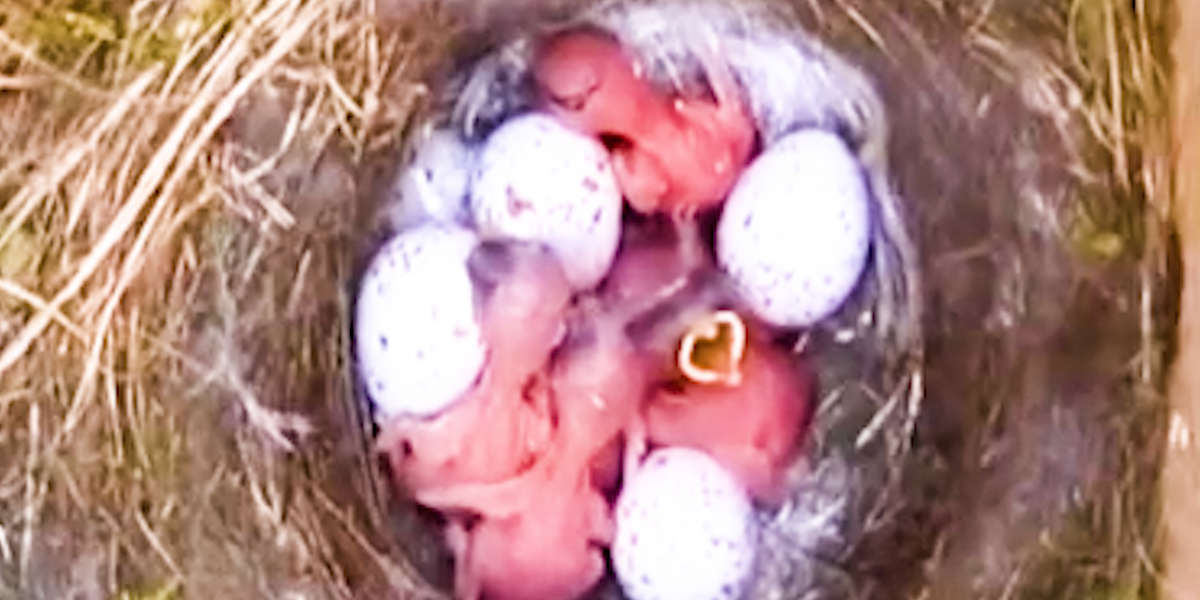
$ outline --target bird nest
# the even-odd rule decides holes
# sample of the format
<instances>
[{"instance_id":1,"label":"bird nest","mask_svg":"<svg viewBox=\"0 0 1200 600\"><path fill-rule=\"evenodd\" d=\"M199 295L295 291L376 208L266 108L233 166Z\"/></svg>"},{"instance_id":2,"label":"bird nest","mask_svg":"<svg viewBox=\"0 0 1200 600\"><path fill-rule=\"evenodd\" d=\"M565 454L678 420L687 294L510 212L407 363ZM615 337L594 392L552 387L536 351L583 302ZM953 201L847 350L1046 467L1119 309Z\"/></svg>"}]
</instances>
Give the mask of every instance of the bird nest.
<instances>
[{"instance_id":1,"label":"bird nest","mask_svg":"<svg viewBox=\"0 0 1200 600\"><path fill-rule=\"evenodd\" d=\"M477 136L520 107L521 42L540 24L600 13L617 20L646 3L618 2L589 11L560 2L426 4L380 0L50 1L33 8L7 4L0 15L0 399L0 596L67 598L278 597L444 597L449 583L449 559L430 516L393 494L371 445L375 428L355 384L349 317L357 274L382 235L393 181L427 123L445 117ZM768 27L817 60L806 80L869 170L878 215L870 273L848 306L800 338L816 359L821 391L804 473L782 511L764 516L766 551L754 597L933 598L1152 597L1157 562L1154 505L1164 419L1163 372L1171 352L1178 278L1166 214L1164 8L1144 2L1000 2L764 1L724 22L751 32ZM649 21L641 51L663 80L687 87L687 58Z\"/></svg>"}]
</instances>

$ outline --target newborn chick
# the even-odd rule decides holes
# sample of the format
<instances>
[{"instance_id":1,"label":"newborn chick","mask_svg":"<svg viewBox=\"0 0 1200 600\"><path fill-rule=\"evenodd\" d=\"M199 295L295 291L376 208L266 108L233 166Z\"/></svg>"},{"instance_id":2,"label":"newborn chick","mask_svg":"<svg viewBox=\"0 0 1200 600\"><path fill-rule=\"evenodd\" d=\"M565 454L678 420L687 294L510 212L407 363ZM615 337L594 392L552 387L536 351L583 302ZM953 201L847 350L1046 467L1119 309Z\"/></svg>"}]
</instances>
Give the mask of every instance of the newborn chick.
<instances>
[{"instance_id":1,"label":"newborn chick","mask_svg":"<svg viewBox=\"0 0 1200 600\"><path fill-rule=\"evenodd\" d=\"M551 477L563 472L590 473L594 458L604 456L614 440L623 433L637 435L640 407L645 398L649 374L645 363L624 332L625 313L602 311L596 298L581 298L580 327L562 349L560 358L551 371L549 393L556 424L553 438L534 466L516 477L497 482L465 482L432 490L425 498L431 505L496 518L503 518L524 512L532 497L542 493ZM640 440L633 440L631 447L640 447ZM633 422L633 431L627 431Z\"/></svg>"},{"instance_id":2,"label":"newborn chick","mask_svg":"<svg viewBox=\"0 0 1200 600\"><path fill-rule=\"evenodd\" d=\"M542 45L535 60L534 75L551 113L576 128L593 135L621 138L613 153L614 168L623 191L631 206L640 213L664 212L691 215L723 201L750 156L757 132L744 106L731 71L711 47L700 48L699 58L716 100L676 98L655 89L615 38L599 31L576 30L553 36Z\"/></svg>"},{"instance_id":3,"label":"newborn chick","mask_svg":"<svg viewBox=\"0 0 1200 600\"><path fill-rule=\"evenodd\" d=\"M525 242L484 242L471 254L468 269L479 289L481 329L491 355L477 385L446 412L431 419L400 417L385 425L377 445L387 454L398 483L409 491L418 502L436 508L436 490L469 482L488 482L506 480L531 463L549 441L551 427L547 395L532 393L534 376L543 368L563 333L565 312L571 294L563 271L552 253L542 246Z\"/></svg>"},{"instance_id":4,"label":"newborn chick","mask_svg":"<svg viewBox=\"0 0 1200 600\"><path fill-rule=\"evenodd\" d=\"M461 524L453 525L448 535L457 558L457 588L467 600L477 597L552 600L568 600L579 597L599 580L605 569L600 547L610 542L614 531L608 506L593 479L595 462L611 460L611 446L625 431L627 451L638 454L644 446L638 413L647 387L644 367L624 332L625 314L603 311L595 298L581 300L580 325L561 350L561 358L551 371L550 392L557 423L553 439L532 468L504 482L470 483L437 489L425 501L437 506L482 517L472 530Z\"/></svg>"},{"instance_id":5,"label":"newborn chick","mask_svg":"<svg viewBox=\"0 0 1200 600\"><path fill-rule=\"evenodd\" d=\"M644 397L647 380L646 368L625 332L629 317L620 307L603 307L594 299L584 299L582 304L589 329L568 347L561 361L555 365L552 383L559 426L565 436L569 436L573 450L589 459L605 447L637 415Z\"/></svg>"},{"instance_id":6,"label":"newborn chick","mask_svg":"<svg viewBox=\"0 0 1200 600\"><path fill-rule=\"evenodd\" d=\"M678 389L661 389L646 407L645 419L649 441L656 444L692 446L707 451L738 478L756 499L771 504L781 502L786 491L784 477L788 462L793 458L810 416L814 377L808 366L784 351L773 346L751 331L747 339L736 384L720 383L711 384L689 383Z\"/></svg>"},{"instance_id":7,"label":"newborn chick","mask_svg":"<svg viewBox=\"0 0 1200 600\"><path fill-rule=\"evenodd\" d=\"M464 600L476 600L482 596L490 600L572 600L580 597L602 577L605 567L600 547L611 543L614 528L607 503L589 482L588 471L567 455L550 452L527 475L497 486L496 491L519 504L502 515L490 516L485 514L470 531L458 524L452 525L450 545L456 556L456 596ZM499 506L505 499L480 499L479 507Z\"/></svg>"}]
</instances>

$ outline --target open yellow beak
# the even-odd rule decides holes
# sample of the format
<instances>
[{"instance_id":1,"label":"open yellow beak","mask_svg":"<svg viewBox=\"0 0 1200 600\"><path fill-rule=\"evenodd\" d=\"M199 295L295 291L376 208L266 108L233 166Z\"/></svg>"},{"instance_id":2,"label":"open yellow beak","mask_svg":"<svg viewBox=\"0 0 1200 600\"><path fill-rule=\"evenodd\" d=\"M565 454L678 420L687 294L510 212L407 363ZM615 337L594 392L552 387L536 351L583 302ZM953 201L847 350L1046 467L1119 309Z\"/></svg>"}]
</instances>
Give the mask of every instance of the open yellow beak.
<instances>
[{"instance_id":1,"label":"open yellow beak","mask_svg":"<svg viewBox=\"0 0 1200 600\"><path fill-rule=\"evenodd\" d=\"M691 326L682 338L677 357L677 363L680 370L687 379L695 383L734 386L739 385L742 379L741 366L746 347L746 327L741 318L733 311L721 310L706 316Z\"/></svg>"}]
</instances>

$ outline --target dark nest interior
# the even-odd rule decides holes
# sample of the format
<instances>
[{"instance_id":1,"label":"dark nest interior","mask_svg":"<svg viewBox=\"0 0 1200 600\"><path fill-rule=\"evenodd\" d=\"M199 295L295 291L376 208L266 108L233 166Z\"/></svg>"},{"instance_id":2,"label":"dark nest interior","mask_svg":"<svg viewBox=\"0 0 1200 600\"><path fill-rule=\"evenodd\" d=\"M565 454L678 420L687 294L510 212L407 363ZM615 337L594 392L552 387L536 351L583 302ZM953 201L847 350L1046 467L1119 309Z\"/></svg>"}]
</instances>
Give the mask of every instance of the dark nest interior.
<instances>
[{"instance_id":1,"label":"dark nest interior","mask_svg":"<svg viewBox=\"0 0 1200 600\"><path fill-rule=\"evenodd\" d=\"M580 3L493 0L442 4L384 0L49 0L0 4L0 483L0 598L447 598L449 559L428 516L395 497L371 445L374 427L355 383L350 326L355 280L383 228L379 214L416 130L435 114L457 70L539 21L585 9ZM803 551L774 553L783 564L756 598L1156 598L1156 487L1165 433L1164 371L1171 358L1179 272L1169 218L1166 105L1169 6L1149 1L778 0L765 3L778 22L798 26L866 74L881 100L887 123L885 174L914 251L894 267L908 273L910 334L883 344L872 333L874 283L837 316L806 334L820 359L821 400L806 457L812 472L780 531L807 537ZM802 517L835 504L838 517L814 527ZM611 581L598 594L618 596Z\"/></svg>"}]
</instances>

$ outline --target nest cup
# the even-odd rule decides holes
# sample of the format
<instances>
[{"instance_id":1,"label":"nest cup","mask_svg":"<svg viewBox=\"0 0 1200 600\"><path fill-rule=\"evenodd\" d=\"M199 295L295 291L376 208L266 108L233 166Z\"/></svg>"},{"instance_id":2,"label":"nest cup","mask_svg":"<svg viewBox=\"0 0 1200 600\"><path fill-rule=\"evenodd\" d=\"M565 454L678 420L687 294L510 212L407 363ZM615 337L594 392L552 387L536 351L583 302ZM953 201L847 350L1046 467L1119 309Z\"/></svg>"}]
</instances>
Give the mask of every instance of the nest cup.
<instances>
[{"instance_id":1,"label":"nest cup","mask_svg":"<svg viewBox=\"0 0 1200 600\"><path fill-rule=\"evenodd\" d=\"M594 25L615 34L661 87L691 95L708 93L697 59L698 45L716 39L742 87L764 146L797 129L816 127L837 133L854 149L870 189L873 221L869 266L852 298L835 314L802 333L796 342L818 365L821 398L809 445L793 472L791 498L781 511L759 513L764 534L750 596L896 597L896 590L924 590L941 598L1003 594L1028 569L1028 589L1055 588L1058 567L1068 570L1075 556L1036 551L1038 536L1079 536L1074 520L1096 508L1093 497L1112 485L1105 471L1130 473L1129 454L1154 455L1152 412L1122 406L1122 399L1158 388L1162 361L1146 343L1146 324L1130 318L1123 305L1151 302L1170 320L1170 303L1161 299L1171 280L1161 220L1086 176L1095 143L1078 123L1078 90L1056 78L1051 59L1032 50L936 57L932 49L973 33L954 29L970 19L944 14L920 41L898 13L869 5L842 15L867 43L834 45L811 32L830 29L825 15L790 11L781 3L692 2L609 2L563 16L531 12L523 24L495 35L444 79L428 124L454 131L469 143L479 143L503 121L535 106L528 70L536 37L565 28ZM1138 234L1119 234L1141 247L1098 259L1077 237L1098 205L1139 216ZM1120 422L1126 450L1105 449L1113 418ZM914 573L930 555L935 562L933 584ZM1145 525L1149 500L1143 495L1132 518ZM1103 334L1088 338L1078 328L1094 318ZM1150 351L1136 374L1128 370L1129 357ZM1033 439L1046 444L1043 455L1024 449ZM610 580L599 595L620 596Z\"/></svg>"},{"instance_id":2,"label":"nest cup","mask_svg":"<svg viewBox=\"0 0 1200 600\"><path fill-rule=\"evenodd\" d=\"M834 315L790 342L798 347L828 345L813 339L840 335L841 343L815 353L846 364L850 371L838 374L831 366L821 384L831 391L856 381L889 396L920 396L918 367L922 350L917 249L906 228L903 205L891 186L887 168L888 118L880 97L867 76L814 38L794 21L783 20L763 7L735 7L713 2L676 2L645 5L606 3L566 18L534 19L451 71L435 95L434 111L416 131L450 130L468 144L479 144L505 120L534 109L537 100L531 85L532 51L539 37L567 28L586 26L611 32L645 65L647 78L660 88L684 94L708 93L696 56L713 40L732 67L746 97L762 146L768 146L788 133L816 127L840 135L857 157L869 192L872 216L870 261L853 298ZM764 510L760 516L766 533L753 593L756 598L775 590L802 591L821 586L811 571L818 568L810 557L841 535L850 492L865 492L876 484L829 484L826 479L846 476L845 438L815 449L794 470L794 497L783 520ZM914 422L916 402L906 402L891 419L878 422L866 436L903 438ZM403 214L397 207L416 200L393 193L384 212ZM819 439L838 426L838 419L825 419L817 424Z\"/></svg>"},{"instance_id":3,"label":"nest cup","mask_svg":"<svg viewBox=\"0 0 1200 600\"><path fill-rule=\"evenodd\" d=\"M108 11L52 2L41 13L16 5L0 8L1 102L0 219L0 414L11 426L0 439L0 596L44 598L447 597L452 569L434 516L396 496L371 445L376 428L355 374L350 316L360 270L389 234L395 177L430 126L448 127L473 143L532 102L527 74L532 39L563 27L590 23L613 31L642 59L656 83L690 94L706 94L692 45L714 35L723 41L765 144L799 127L822 127L843 136L865 168L874 211L870 265L849 303L795 340L815 360L821 392L812 433L783 510L759 514L765 535L751 598L1146 597L1155 585L1154 487L1165 423L1161 380L1175 317L1176 265L1165 216L1162 130L1151 116L1161 109L1164 8L1113 0L1047 3L839 1L553 3L241 0L232 2L116 3ZM620 597L608 580L595 595Z\"/></svg>"}]
</instances>

